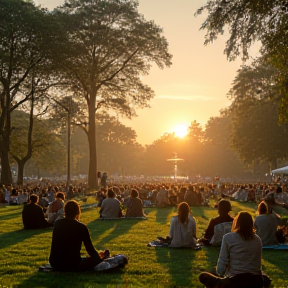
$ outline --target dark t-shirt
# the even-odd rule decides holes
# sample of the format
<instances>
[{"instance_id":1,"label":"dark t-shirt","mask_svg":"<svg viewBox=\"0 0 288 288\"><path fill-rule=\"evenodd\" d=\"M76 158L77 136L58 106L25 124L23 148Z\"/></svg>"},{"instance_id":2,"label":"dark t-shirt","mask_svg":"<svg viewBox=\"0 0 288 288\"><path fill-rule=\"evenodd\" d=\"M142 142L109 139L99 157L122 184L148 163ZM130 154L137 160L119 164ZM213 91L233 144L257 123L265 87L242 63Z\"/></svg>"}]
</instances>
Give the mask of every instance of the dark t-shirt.
<instances>
[{"instance_id":1,"label":"dark t-shirt","mask_svg":"<svg viewBox=\"0 0 288 288\"><path fill-rule=\"evenodd\" d=\"M30 203L24 206L22 213L22 218L25 230L26 229L39 229L49 227L49 226L44 216L43 209L38 204Z\"/></svg>"},{"instance_id":2,"label":"dark t-shirt","mask_svg":"<svg viewBox=\"0 0 288 288\"><path fill-rule=\"evenodd\" d=\"M64 271L75 271L81 260L80 252L82 243L83 242L86 250L89 255L93 257L96 254L98 254L93 245L91 239L89 231L86 225L76 220L64 218L58 220L54 223L50 256L49 261L51 265L55 270Z\"/></svg>"},{"instance_id":3,"label":"dark t-shirt","mask_svg":"<svg viewBox=\"0 0 288 288\"><path fill-rule=\"evenodd\" d=\"M214 234L214 227L219 224L221 223L228 222L233 222L234 219L228 214L226 215L222 215L215 218L211 220L205 233L204 238L211 240Z\"/></svg>"}]
</instances>

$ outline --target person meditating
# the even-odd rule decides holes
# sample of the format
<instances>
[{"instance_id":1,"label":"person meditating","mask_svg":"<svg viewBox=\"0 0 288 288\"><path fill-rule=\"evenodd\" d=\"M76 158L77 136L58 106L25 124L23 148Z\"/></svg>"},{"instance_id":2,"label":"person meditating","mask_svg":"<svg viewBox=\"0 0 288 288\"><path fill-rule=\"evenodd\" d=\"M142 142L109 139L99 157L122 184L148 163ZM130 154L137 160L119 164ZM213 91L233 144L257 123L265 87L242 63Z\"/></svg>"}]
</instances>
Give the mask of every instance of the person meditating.
<instances>
[{"instance_id":1,"label":"person meditating","mask_svg":"<svg viewBox=\"0 0 288 288\"><path fill-rule=\"evenodd\" d=\"M114 193L113 188L109 188L107 194L108 197L102 201L100 212L100 217L104 219L115 218L119 218L123 215L121 214L120 201L114 197L116 197L115 191Z\"/></svg>"},{"instance_id":2,"label":"person meditating","mask_svg":"<svg viewBox=\"0 0 288 288\"><path fill-rule=\"evenodd\" d=\"M53 202L49 204L48 211L48 220L50 223L54 223L57 220L63 218L64 214L64 205L65 195L63 192L59 192L56 194L56 198Z\"/></svg>"},{"instance_id":3,"label":"person meditating","mask_svg":"<svg viewBox=\"0 0 288 288\"><path fill-rule=\"evenodd\" d=\"M143 205L142 200L139 198L139 194L137 190L133 188L131 191L130 196L127 200L125 206L126 204L127 209L126 211L125 218L142 217L146 217L143 210ZM125 198L124 202L126 200Z\"/></svg>"},{"instance_id":4,"label":"person meditating","mask_svg":"<svg viewBox=\"0 0 288 288\"><path fill-rule=\"evenodd\" d=\"M64 271L81 272L91 270L98 264L102 262L104 257L105 252L100 252L100 255L95 249L92 243L89 231L86 225L80 222L79 219L81 212L79 204L73 200L69 200L64 207L65 218L55 221L53 231L51 249L49 260L50 264L55 271ZM81 258L80 253L82 243L84 243L85 248L89 256L85 258Z\"/></svg>"},{"instance_id":5,"label":"person meditating","mask_svg":"<svg viewBox=\"0 0 288 288\"><path fill-rule=\"evenodd\" d=\"M210 245L210 242L214 234L214 229L216 225L227 222L233 222L233 217L230 216L229 213L231 210L231 202L225 199L221 199L218 204L218 212L219 216L210 220L209 224L206 231L205 232L204 236L199 242L204 244L205 245Z\"/></svg>"},{"instance_id":6,"label":"person meditating","mask_svg":"<svg viewBox=\"0 0 288 288\"><path fill-rule=\"evenodd\" d=\"M169 238L171 239L171 243L169 247L179 248L182 247L186 247L191 248L196 247L197 240L196 235L196 223L195 219L191 216L190 206L185 202L181 202L178 207L178 215L172 217L170 223L170 227Z\"/></svg>"},{"instance_id":7,"label":"person meditating","mask_svg":"<svg viewBox=\"0 0 288 288\"><path fill-rule=\"evenodd\" d=\"M52 226L52 224L47 221L44 216L43 209L42 207L38 205L39 199L39 197L35 194L31 194L30 197L29 203L25 205L24 206L22 213L22 219L24 227L24 229L38 229L47 228Z\"/></svg>"},{"instance_id":8,"label":"person meditating","mask_svg":"<svg viewBox=\"0 0 288 288\"><path fill-rule=\"evenodd\" d=\"M257 213L258 211L258 217L257 215L254 222L254 226L256 230L256 234L261 238L263 247L264 246L271 245L279 245L278 241L276 237L277 227L277 215L273 213L269 213L267 204L263 201L258 205Z\"/></svg>"},{"instance_id":9,"label":"person meditating","mask_svg":"<svg viewBox=\"0 0 288 288\"><path fill-rule=\"evenodd\" d=\"M232 232L225 234L223 237L216 270L221 277L218 277L208 272L204 272L199 275L199 279L201 283L210 288L216 287L227 288L263 288L263 283L261 269L262 247L262 243L260 237L254 233L252 216L247 212L242 211L238 214L233 221Z\"/></svg>"}]
</instances>

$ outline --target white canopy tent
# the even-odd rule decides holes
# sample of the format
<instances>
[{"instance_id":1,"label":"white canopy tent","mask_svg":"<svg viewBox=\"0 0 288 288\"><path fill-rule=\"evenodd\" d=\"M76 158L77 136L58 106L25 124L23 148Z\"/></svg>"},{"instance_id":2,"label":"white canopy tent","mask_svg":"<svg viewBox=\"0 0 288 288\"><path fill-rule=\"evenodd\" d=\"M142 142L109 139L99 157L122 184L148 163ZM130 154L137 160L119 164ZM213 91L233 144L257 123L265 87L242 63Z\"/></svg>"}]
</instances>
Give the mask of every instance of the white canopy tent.
<instances>
[{"instance_id":1,"label":"white canopy tent","mask_svg":"<svg viewBox=\"0 0 288 288\"><path fill-rule=\"evenodd\" d=\"M284 166L286 167L279 168L271 171L271 173L276 174L288 174L288 166Z\"/></svg>"}]
</instances>

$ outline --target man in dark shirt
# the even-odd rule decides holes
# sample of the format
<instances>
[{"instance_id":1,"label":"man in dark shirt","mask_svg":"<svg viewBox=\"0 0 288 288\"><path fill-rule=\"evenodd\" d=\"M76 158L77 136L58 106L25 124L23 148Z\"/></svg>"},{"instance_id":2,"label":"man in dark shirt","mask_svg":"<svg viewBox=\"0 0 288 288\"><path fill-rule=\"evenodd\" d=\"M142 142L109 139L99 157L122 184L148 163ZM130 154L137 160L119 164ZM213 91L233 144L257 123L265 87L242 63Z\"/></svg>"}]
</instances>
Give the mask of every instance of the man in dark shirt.
<instances>
[{"instance_id":1,"label":"man in dark shirt","mask_svg":"<svg viewBox=\"0 0 288 288\"><path fill-rule=\"evenodd\" d=\"M67 202L64 208L66 218L55 221L53 229L52 242L49 261L54 270L61 271L73 271L80 272L93 269L98 264L103 261L103 260L95 249L92 243L89 231L86 225L80 222L79 221L79 216L81 212L79 204L76 201L72 200ZM80 253L82 241L89 256L88 258L82 259Z\"/></svg>"},{"instance_id":2,"label":"man in dark shirt","mask_svg":"<svg viewBox=\"0 0 288 288\"><path fill-rule=\"evenodd\" d=\"M204 245L209 245L210 242L214 234L214 227L219 224L221 223L228 222L233 222L234 218L229 215L229 213L231 210L231 205L230 201L223 199L219 201L218 206L218 210L219 216L215 218L211 219L207 229L205 232L204 236L205 237L200 240Z\"/></svg>"},{"instance_id":3,"label":"man in dark shirt","mask_svg":"<svg viewBox=\"0 0 288 288\"><path fill-rule=\"evenodd\" d=\"M22 213L22 218L24 226L24 229L38 229L50 227L53 225L47 221L44 216L43 209L42 207L37 204L39 200L39 198L36 194L32 194L30 197L30 202L24 206Z\"/></svg>"}]
</instances>

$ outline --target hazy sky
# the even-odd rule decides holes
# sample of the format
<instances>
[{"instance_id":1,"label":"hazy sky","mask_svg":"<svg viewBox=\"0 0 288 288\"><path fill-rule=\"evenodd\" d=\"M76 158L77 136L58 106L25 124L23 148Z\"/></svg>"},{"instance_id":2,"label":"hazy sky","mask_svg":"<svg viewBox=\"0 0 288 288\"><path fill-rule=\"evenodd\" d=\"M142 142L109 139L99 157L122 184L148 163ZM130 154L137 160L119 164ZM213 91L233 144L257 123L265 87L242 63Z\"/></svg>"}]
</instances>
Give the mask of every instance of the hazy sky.
<instances>
[{"instance_id":1,"label":"hazy sky","mask_svg":"<svg viewBox=\"0 0 288 288\"><path fill-rule=\"evenodd\" d=\"M174 127L180 125L188 126L194 119L204 126L210 117L219 115L219 110L228 106L229 102L226 95L230 88L237 71L240 67L241 63L240 59L229 63L223 53L226 36L221 36L213 45L203 46L205 31L198 31L205 18L204 14L195 18L194 14L198 8L205 4L207 0L139 0L139 11L148 20L152 20L164 29L164 35L169 43L169 52L173 55L172 66L163 70L155 67L151 70L149 75L144 77L144 82L150 86L155 92L155 97L150 103L151 107L138 111L138 116L130 120L121 120L121 122L135 130L140 144L150 144L155 140L159 139L164 132L175 132ZM65 0L35 0L35 3L51 9L63 3Z\"/></svg>"}]
</instances>

